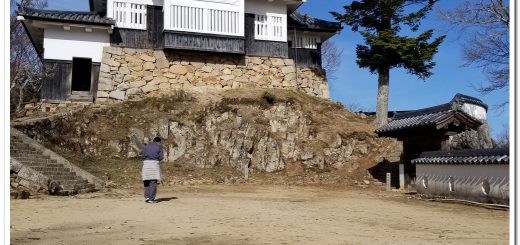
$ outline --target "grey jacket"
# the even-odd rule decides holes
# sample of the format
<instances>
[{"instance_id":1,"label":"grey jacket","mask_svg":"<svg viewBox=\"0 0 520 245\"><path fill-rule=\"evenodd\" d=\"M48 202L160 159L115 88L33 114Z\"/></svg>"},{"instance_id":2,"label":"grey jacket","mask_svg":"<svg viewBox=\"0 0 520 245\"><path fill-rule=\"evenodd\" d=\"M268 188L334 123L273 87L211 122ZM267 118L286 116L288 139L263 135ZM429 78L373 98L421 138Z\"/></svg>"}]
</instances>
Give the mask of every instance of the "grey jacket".
<instances>
[{"instance_id":1,"label":"grey jacket","mask_svg":"<svg viewBox=\"0 0 520 245\"><path fill-rule=\"evenodd\" d=\"M155 142L153 142L146 145L141 152L141 153L143 160L154 160L159 161L163 160L164 156L164 153L161 145Z\"/></svg>"}]
</instances>

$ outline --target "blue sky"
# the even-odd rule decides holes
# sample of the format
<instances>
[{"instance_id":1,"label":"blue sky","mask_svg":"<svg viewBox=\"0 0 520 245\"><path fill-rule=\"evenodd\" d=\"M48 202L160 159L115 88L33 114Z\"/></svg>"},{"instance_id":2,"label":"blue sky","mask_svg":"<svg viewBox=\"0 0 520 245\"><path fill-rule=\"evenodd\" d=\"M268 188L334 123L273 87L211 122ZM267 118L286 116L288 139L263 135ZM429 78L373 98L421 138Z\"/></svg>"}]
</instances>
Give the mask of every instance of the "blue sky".
<instances>
[{"instance_id":1,"label":"blue sky","mask_svg":"<svg viewBox=\"0 0 520 245\"><path fill-rule=\"evenodd\" d=\"M461 58L464 39L458 32L452 30L443 22L438 19L436 11L432 11L428 17L422 23L420 31L432 28L436 30L438 35L446 34L447 36L434 59L437 64L433 71L434 75L424 81L412 75L407 74L405 70L395 69L391 71L390 76L389 110L412 110L432 106L450 101L456 93L460 93L480 98L491 107L496 104L509 99L509 91L498 92L483 96L479 94L471 87L471 83L479 83L485 80L485 76L478 68L470 67L463 67L464 62ZM352 32L348 26L343 31L332 39L343 50L342 63L335 79L329 80L332 100L341 102L345 105L356 104L370 111L375 111L377 91L377 74L372 74L366 69L359 68L356 63L355 46L364 43L359 33ZM329 11L343 11L342 6L351 2L344 0L308 0L299 10L300 11L317 18L334 21ZM492 110L488 111L488 120L494 137L504 130L503 124L509 128L509 111L507 107L504 112L500 113ZM88 10L88 0L49 0L49 9L78 10ZM436 8L449 9L463 1L440 1Z\"/></svg>"}]
</instances>

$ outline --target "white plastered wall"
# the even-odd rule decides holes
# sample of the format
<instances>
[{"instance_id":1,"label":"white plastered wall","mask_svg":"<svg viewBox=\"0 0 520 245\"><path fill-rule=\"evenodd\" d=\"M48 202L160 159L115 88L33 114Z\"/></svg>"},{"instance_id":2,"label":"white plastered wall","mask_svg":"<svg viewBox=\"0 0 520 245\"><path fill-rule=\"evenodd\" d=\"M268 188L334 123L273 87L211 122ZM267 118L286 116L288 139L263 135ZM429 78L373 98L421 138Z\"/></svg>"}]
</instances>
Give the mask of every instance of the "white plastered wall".
<instances>
[{"instance_id":1,"label":"white plastered wall","mask_svg":"<svg viewBox=\"0 0 520 245\"><path fill-rule=\"evenodd\" d=\"M69 31L58 27L54 28L46 28L44 31L44 59L61 60L71 60L75 57L91 58L93 62L101 62L103 50L103 47L110 46L110 36L106 30L100 30L92 29L92 32L86 32L84 28L77 28L71 27Z\"/></svg>"},{"instance_id":2,"label":"white plastered wall","mask_svg":"<svg viewBox=\"0 0 520 245\"><path fill-rule=\"evenodd\" d=\"M436 196L436 195L453 196L476 201L484 201L488 198L494 198L500 200L509 200L509 164L416 164L416 187L418 192L421 193ZM490 184L490 192L487 198L482 191L482 181L487 180ZM453 179L454 191L450 191L449 187L450 177ZM427 186L423 185L425 177L427 180Z\"/></svg>"},{"instance_id":3,"label":"white plastered wall","mask_svg":"<svg viewBox=\"0 0 520 245\"><path fill-rule=\"evenodd\" d=\"M274 14L287 15L287 5L283 3L275 2L269 2L265 0L249 0L245 2L245 13L261 14L264 15L270 13Z\"/></svg>"},{"instance_id":4,"label":"white plastered wall","mask_svg":"<svg viewBox=\"0 0 520 245\"><path fill-rule=\"evenodd\" d=\"M462 107L462 110L472 116L480 120L486 120L486 116L487 112L485 108L481 106L468 103L464 103Z\"/></svg>"}]
</instances>

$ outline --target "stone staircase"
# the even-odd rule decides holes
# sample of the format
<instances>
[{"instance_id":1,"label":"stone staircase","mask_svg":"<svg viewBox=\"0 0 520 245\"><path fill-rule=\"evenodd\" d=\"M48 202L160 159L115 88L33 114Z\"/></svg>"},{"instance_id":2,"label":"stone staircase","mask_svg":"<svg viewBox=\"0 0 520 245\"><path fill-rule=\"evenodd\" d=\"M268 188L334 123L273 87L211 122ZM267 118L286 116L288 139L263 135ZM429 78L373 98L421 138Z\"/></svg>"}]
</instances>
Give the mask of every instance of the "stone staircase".
<instances>
[{"instance_id":1,"label":"stone staircase","mask_svg":"<svg viewBox=\"0 0 520 245\"><path fill-rule=\"evenodd\" d=\"M20 166L27 169L26 171L34 172L26 176L39 176L37 181L32 182L39 182L39 187L46 181L48 186L46 186L49 194L60 195L73 195L79 193L95 191L99 186L81 176L76 172L77 168L65 160L69 164L64 164L63 158L57 160L56 153L48 154L50 151L45 149L41 146L35 146L35 142L29 142L19 135L14 135L11 132L10 145L11 162L15 162ZM11 163L11 171L13 174L13 163ZM26 177L26 179L31 179L31 177ZM84 176L86 172L82 171ZM91 180L96 177L92 176Z\"/></svg>"}]
</instances>

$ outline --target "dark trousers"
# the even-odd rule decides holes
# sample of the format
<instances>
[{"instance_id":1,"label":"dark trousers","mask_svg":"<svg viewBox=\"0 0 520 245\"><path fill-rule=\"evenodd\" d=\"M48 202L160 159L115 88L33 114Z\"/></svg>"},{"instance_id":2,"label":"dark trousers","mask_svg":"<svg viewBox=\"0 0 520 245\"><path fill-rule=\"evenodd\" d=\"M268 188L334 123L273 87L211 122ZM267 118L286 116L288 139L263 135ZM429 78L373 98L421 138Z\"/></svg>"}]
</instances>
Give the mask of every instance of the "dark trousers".
<instances>
[{"instance_id":1,"label":"dark trousers","mask_svg":"<svg viewBox=\"0 0 520 245\"><path fill-rule=\"evenodd\" d=\"M144 180L144 196L146 200L155 200L156 195L157 191L157 180Z\"/></svg>"}]
</instances>

